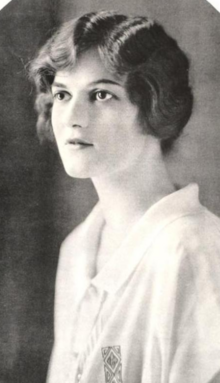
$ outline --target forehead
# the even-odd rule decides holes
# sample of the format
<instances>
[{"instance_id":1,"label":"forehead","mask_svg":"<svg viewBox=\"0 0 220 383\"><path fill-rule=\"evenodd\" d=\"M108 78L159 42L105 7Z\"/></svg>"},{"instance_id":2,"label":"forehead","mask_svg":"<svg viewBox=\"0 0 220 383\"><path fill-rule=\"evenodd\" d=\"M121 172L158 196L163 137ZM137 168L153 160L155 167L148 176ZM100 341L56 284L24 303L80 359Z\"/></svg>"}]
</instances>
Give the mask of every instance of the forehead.
<instances>
[{"instance_id":1,"label":"forehead","mask_svg":"<svg viewBox=\"0 0 220 383\"><path fill-rule=\"evenodd\" d=\"M109 71L105 66L100 58L99 53L97 49L92 49L80 55L75 64L73 68L70 69L57 71L55 77L54 82L58 83L63 82L67 85L70 84L85 86L91 83L99 81L101 79L112 80L110 81L116 82L123 86L125 83L125 76L120 76Z\"/></svg>"}]
</instances>

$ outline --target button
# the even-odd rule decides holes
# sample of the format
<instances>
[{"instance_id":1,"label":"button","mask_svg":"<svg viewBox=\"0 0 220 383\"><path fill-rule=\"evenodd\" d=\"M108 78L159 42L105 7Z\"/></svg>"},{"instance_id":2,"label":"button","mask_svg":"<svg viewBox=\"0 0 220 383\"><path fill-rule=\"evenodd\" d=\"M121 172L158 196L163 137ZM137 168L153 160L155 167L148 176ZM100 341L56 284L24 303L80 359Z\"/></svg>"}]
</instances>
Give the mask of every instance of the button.
<instances>
[{"instance_id":1,"label":"button","mask_svg":"<svg viewBox=\"0 0 220 383\"><path fill-rule=\"evenodd\" d=\"M81 378L82 375L79 373L77 376L77 381L79 382Z\"/></svg>"}]
</instances>

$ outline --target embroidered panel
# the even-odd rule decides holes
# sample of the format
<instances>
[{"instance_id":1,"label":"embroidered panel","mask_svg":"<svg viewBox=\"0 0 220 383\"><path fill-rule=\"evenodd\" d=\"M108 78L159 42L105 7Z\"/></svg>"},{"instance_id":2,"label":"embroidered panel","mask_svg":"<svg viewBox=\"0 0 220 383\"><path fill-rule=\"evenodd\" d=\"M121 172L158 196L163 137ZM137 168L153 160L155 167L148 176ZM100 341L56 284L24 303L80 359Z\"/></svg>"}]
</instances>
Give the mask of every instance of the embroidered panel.
<instances>
[{"instance_id":1,"label":"embroidered panel","mask_svg":"<svg viewBox=\"0 0 220 383\"><path fill-rule=\"evenodd\" d=\"M105 383L123 383L122 380L122 368L121 351L120 346L110 346L112 347L108 347L102 348L102 355L104 363L105 379Z\"/></svg>"}]
</instances>

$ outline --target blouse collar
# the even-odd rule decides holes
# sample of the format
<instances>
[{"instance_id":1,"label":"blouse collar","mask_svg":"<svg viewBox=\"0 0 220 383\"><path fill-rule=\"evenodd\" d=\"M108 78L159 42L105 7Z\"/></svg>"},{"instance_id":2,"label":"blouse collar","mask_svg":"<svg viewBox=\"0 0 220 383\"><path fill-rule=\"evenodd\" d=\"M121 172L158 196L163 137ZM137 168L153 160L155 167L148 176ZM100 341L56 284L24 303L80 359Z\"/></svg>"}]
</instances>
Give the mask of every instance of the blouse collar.
<instances>
[{"instance_id":1,"label":"blouse collar","mask_svg":"<svg viewBox=\"0 0 220 383\"><path fill-rule=\"evenodd\" d=\"M100 237L104 221L100 204L98 203L87 218L84 224L83 241L82 249L86 260L84 263L85 266L84 271L91 284L109 293L116 293L126 281L137 266L151 244L160 232L162 230L173 221L183 216L192 214L201 209L201 205L198 198L199 190L197 184L191 184L163 198L148 209L139 221L134 226L122 244L114 254L97 275L95 275L96 261L96 257L98 249Z\"/></svg>"}]
</instances>

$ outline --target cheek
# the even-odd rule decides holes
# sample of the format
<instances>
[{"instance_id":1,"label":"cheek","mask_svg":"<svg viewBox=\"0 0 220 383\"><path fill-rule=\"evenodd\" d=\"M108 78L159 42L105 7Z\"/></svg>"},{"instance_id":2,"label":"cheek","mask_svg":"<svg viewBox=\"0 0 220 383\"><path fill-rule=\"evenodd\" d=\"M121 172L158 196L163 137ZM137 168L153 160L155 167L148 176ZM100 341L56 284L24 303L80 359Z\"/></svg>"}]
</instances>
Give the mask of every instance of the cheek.
<instances>
[{"instance_id":1,"label":"cheek","mask_svg":"<svg viewBox=\"0 0 220 383\"><path fill-rule=\"evenodd\" d=\"M56 110L55 111L52 107L51 114L51 123L53 132L55 139L56 142L59 147L60 132L61 134L60 123L60 119L59 115Z\"/></svg>"},{"instance_id":2,"label":"cheek","mask_svg":"<svg viewBox=\"0 0 220 383\"><path fill-rule=\"evenodd\" d=\"M114 108L116 109L110 108L103 108L103 110L93 113L92 117L90 119L91 124L89 125L92 126L101 136L104 135L110 135L116 132L120 133L121 131L121 125L123 125L123 114L120 109Z\"/></svg>"},{"instance_id":3,"label":"cheek","mask_svg":"<svg viewBox=\"0 0 220 383\"><path fill-rule=\"evenodd\" d=\"M56 109L52 106L51 113L51 120L52 128L54 129L56 125L57 119L58 115L57 117Z\"/></svg>"},{"instance_id":4,"label":"cheek","mask_svg":"<svg viewBox=\"0 0 220 383\"><path fill-rule=\"evenodd\" d=\"M57 109L52 107L51 114L51 124L55 135L55 137L57 133L58 135L58 133L60 129L59 129L61 122L61 114Z\"/></svg>"}]
</instances>

